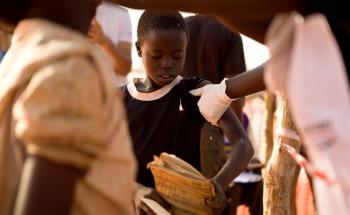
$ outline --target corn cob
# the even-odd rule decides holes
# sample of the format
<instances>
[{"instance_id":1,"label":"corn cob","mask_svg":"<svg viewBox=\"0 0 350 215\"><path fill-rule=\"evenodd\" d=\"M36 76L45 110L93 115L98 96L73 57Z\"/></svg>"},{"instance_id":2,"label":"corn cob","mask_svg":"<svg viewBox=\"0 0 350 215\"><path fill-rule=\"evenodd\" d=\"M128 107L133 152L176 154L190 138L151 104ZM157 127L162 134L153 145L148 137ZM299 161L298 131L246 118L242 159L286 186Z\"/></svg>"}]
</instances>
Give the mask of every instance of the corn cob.
<instances>
[{"instance_id":1,"label":"corn cob","mask_svg":"<svg viewBox=\"0 0 350 215\"><path fill-rule=\"evenodd\" d=\"M181 159L173 155L166 153L163 152L160 156L160 159L164 161L166 166L170 169L171 169L181 174L191 177L204 180L206 179L199 171L194 168L189 164Z\"/></svg>"},{"instance_id":2,"label":"corn cob","mask_svg":"<svg viewBox=\"0 0 350 215\"><path fill-rule=\"evenodd\" d=\"M148 166L151 170L155 180L156 190L162 197L170 203L175 214L176 215L193 215L197 214L204 215L210 215L212 212L210 208L205 204L205 199L213 199L215 194L214 188L210 181L203 176L189 164L182 160L174 156L164 153L162 153L160 157L155 157L154 161L148 164Z\"/></svg>"}]
</instances>

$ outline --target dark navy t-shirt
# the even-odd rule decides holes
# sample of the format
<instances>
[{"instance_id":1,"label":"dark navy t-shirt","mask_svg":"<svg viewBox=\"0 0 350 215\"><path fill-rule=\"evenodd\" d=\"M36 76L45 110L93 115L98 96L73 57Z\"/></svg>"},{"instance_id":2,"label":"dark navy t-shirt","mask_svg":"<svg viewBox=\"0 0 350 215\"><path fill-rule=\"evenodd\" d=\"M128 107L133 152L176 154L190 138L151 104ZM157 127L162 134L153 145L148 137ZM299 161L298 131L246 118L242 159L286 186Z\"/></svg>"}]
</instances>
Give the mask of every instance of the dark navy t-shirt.
<instances>
[{"instance_id":1,"label":"dark navy t-shirt","mask_svg":"<svg viewBox=\"0 0 350 215\"><path fill-rule=\"evenodd\" d=\"M145 186L154 187L153 177L150 171L146 168L148 163L153 160L154 155L158 156L163 152L174 154L191 164L200 171L200 134L205 119L201 115L197 106L198 98L191 95L188 91L196 88L205 79L193 78L186 78L181 80L171 88L168 88L169 92L161 96L163 88L149 94L136 92L132 95L136 88L133 83L123 87L122 90L125 94L125 101L130 132L132 138L134 151L138 161L138 168L137 181ZM132 85L133 90L129 90Z\"/></svg>"}]
</instances>

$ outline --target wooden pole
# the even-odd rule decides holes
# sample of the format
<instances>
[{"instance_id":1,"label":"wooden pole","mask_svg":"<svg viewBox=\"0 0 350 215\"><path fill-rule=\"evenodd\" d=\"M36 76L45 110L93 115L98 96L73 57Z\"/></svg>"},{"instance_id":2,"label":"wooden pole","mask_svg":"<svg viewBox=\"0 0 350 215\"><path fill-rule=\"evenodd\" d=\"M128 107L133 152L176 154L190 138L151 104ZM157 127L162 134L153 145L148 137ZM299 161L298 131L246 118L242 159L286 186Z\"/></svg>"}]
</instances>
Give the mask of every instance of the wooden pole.
<instances>
[{"instance_id":1,"label":"wooden pole","mask_svg":"<svg viewBox=\"0 0 350 215\"><path fill-rule=\"evenodd\" d=\"M273 148L274 136L273 128L274 122L274 115L276 107L276 98L274 94L267 92L266 92L264 96L265 103L264 124L264 129L263 127L264 133L262 143L263 151L262 158L262 162L265 166L267 164L271 156ZM263 177L265 174L265 168L263 168L262 171Z\"/></svg>"},{"instance_id":2,"label":"wooden pole","mask_svg":"<svg viewBox=\"0 0 350 215\"><path fill-rule=\"evenodd\" d=\"M301 145L300 141L294 140L284 137L282 137L274 145L271 157L267 165L264 181L264 192L263 196L264 208L264 215L291 215L295 214L295 205L290 203L295 201L295 197L293 197L295 186L295 181L297 166L291 157L281 145L280 142L287 144L299 151ZM277 130L286 129L296 131L296 128L293 122L290 112L288 108L286 97L279 97L279 105L277 121Z\"/></svg>"}]
</instances>

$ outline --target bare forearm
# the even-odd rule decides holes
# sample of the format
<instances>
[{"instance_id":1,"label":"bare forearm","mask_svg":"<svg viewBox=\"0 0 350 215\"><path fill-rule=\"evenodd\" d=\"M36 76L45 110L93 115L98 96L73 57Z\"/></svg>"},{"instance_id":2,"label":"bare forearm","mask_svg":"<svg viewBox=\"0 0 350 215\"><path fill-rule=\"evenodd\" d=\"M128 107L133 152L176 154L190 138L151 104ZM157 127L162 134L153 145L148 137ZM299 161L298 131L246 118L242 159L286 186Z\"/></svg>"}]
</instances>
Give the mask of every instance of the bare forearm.
<instances>
[{"instance_id":1,"label":"bare forearm","mask_svg":"<svg viewBox=\"0 0 350 215\"><path fill-rule=\"evenodd\" d=\"M45 159L35 156L28 156L25 162L22 173L20 185L15 206L15 214L24 214L28 215L35 214L69 214L73 200L75 185L79 178L83 177L86 172L66 165L61 165L49 162Z\"/></svg>"},{"instance_id":2,"label":"bare forearm","mask_svg":"<svg viewBox=\"0 0 350 215\"><path fill-rule=\"evenodd\" d=\"M218 122L220 127L226 136L233 145L233 148L224 166L214 178L223 188L226 188L232 180L244 170L249 162L252 156L254 151L250 142L245 132L242 127L239 123L237 118L232 111L228 110L224 114ZM234 123L232 123L232 118L235 118Z\"/></svg>"},{"instance_id":3,"label":"bare forearm","mask_svg":"<svg viewBox=\"0 0 350 215\"><path fill-rule=\"evenodd\" d=\"M242 97L262 91L266 89L263 78L264 64L250 71L246 72L245 72L227 80L226 81L226 94L231 98L238 98Z\"/></svg>"},{"instance_id":4,"label":"bare forearm","mask_svg":"<svg viewBox=\"0 0 350 215\"><path fill-rule=\"evenodd\" d=\"M119 49L113 44L111 40L107 38L105 42L102 44L101 45L102 49L110 56L113 58L114 64L114 68L117 74L123 75L127 75L130 72L132 63L131 57L129 53L125 53L124 51Z\"/></svg>"}]
</instances>

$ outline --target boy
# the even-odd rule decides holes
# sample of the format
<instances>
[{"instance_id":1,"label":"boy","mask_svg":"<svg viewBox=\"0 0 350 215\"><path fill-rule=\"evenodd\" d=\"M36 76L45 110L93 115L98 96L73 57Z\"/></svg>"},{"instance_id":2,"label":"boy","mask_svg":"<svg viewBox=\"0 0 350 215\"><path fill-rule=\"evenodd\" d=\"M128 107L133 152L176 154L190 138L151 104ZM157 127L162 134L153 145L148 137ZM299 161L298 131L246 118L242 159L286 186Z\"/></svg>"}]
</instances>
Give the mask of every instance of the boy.
<instances>
[{"instance_id":1,"label":"boy","mask_svg":"<svg viewBox=\"0 0 350 215\"><path fill-rule=\"evenodd\" d=\"M220 18L227 26L263 43L271 20L279 13L297 11L305 16L316 14L317 27L308 31L313 33L309 41L302 43L304 47L298 50L298 54L272 54L267 66L272 65L271 61L282 59L280 63L282 69L270 70L276 72L285 71L288 65L282 55L293 56L297 57L302 68L295 69L299 78L293 78L295 90L299 95L294 94L294 98L299 99L296 108L291 108L294 113L295 120L300 132L309 131L301 134L306 144L312 146L308 150L310 158L315 157L314 164L320 164L320 170L327 166L331 168L325 171L329 174L335 173L337 178L343 186L342 188L320 184L316 190L323 190L316 194L320 214L342 214L334 209L342 208L343 214L347 214L350 209L349 168L350 159L347 153L349 146L349 136L346 129L350 126L350 109L349 91L350 71L350 16L346 1L310 0L296 0L282 1L274 0L264 1L254 0L250 1L242 0L230 1L222 0L215 1L207 0L197 1L171 0L167 1L157 0L113 0L117 3L134 8L159 8L171 10L195 11L205 14L213 14ZM230 98L234 98L264 89L263 71L248 73L220 85L203 89L202 101L199 105L207 120L215 122L220 118L222 113L230 105L230 100L222 101L223 94L227 94ZM331 145L336 146L325 152L322 147L315 146L315 142L319 141L319 135L312 134L327 133L329 138L343 141ZM287 47L283 42L278 45L271 45L277 50L283 50ZM329 116L336 116L336 119L324 119L324 112ZM280 33L272 36L289 36L293 34ZM333 62L330 61L330 56L320 56L321 52L331 55ZM310 42L321 41L313 47L309 46ZM305 100L314 110L307 110ZM281 30L289 28L280 22ZM316 83L312 92L310 88L310 83ZM335 101L333 94L342 97ZM335 129L325 126L333 123L338 125L332 125ZM240 83L245 89L240 88L234 83ZM311 141L307 141L306 135L311 135ZM274 38L272 42L279 42L282 40ZM324 71L325 77L321 77L320 71ZM287 95L288 99L292 103L291 96ZM321 117L316 120L310 117ZM317 71L314 75L309 71ZM304 116L301 112L308 113ZM306 79L306 73L310 78ZM318 77L317 81L312 77ZM309 60L312 56L314 61ZM325 49L320 51L320 47ZM308 60L303 62L303 58ZM327 42L328 47L324 46ZM328 38L320 38L324 36ZM282 84L286 86L290 84Z\"/></svg>"},{"instance_id":2,"label":"boy","mask_svg":"<svg viewBox=\"0 0 350 215\"><path fill-rule=\"evenodd\" d=\"M188 91L209 83L202 79L194 78L184 79L179 75L183 68L188 40L188 33L184 19L179 13L156 11L145 11L139 20L137 32L138 39L136 46L138 54L142 59L146 73L146 78L137 80L123 87L128 115L129 126L139 167L137 181L141 184L148 187L154 187L153 177L146 167L147 163L153 160L153 156L166 152L173 154L188 162L196 168L200 170L200 153L199 149L200 133L204 120L197 107L198 98L191 95ZM226 201L219 201L225 198L223 192L232 180L236 176L245 168L253 153L253 149L238 120L229 109L218 123L222 130L235 145L230 157L224 167L212 180L216 190L216 200L207 204L215 211L221 211ZM147 210L143 205L137 205L138 210Z\"/></svg>"},{"instance_id":3,"label":"boy","mask_svg":"<svg viewBox=\"0 0 350 215\"><path fill-rule=\"evenodd\" d=\"M15 24L19 23L14 32L12 44L0 67L0 194L0 214L134 214L132 206L132 194L135 164L128 135L121 96L114 90L112 81L113 65L104 59L94 46L85 39L96 8L96 2L84 0L7 0L0 3L0 21ZM75 11L79 7L79 14Z\"/></svg>"}]
</instances>

